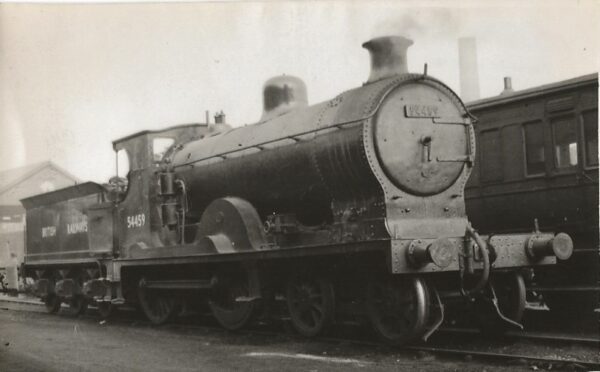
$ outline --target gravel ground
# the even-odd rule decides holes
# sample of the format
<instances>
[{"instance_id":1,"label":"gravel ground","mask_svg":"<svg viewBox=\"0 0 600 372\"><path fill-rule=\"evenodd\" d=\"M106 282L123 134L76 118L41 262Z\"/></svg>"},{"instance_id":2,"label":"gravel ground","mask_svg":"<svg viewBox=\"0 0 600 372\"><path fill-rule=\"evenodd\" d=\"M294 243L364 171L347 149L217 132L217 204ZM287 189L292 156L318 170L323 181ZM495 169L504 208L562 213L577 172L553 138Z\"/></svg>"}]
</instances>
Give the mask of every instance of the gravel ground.
<instances>
[{"instance_id":1,"label":"gravel ground","mask_svg":"<svg viewBox=\"0 0 600 372\"><path fill-rule=\"evenodd\" d=\"M184 318L175 325L151 327L134 312L120 312L117 320L102 322L95 318L93 308L87 316L76 318L66 315L48 315L39 300L7 298L0 294L0 371L91 371L111 369L141 371L183 371L190 370L213 371L245 370L278 371L286 370L295 371L404 370L427 371L495 371L576 369L571 365L553 365L520 361L485 363L478 359L450 357L395 349L390 347L358 344L353 342L325 340L317 341L291 337L283 332L254 332L230 333L211 327L197 326L207 321L198 320L197 316ZM424 346L474 350L600 362L600 345L585 346L510 339L489 340L476 335L463 335L439 332ZM349 337L356 340L356 334Z\"/></svg>"},{"instance_id":2,"label":"gravel ground","mask_svg":"<svg viewBox=\"0 0 600 372\"><path fill-rule=\"evenodd\" d=\"M301 341L283 335L279 336L228 333L208 328L154 327L130 323L100 322L92 317L76 318L61 315L55 316L35 312L0 309L0 371L223 371L379 371L400 370L423 371L500 371L531 370L527 364L501 365L488 365L475 361L451 359L441 359L426 353L394 352L386 348L382 350L340 342Z\"/></svg>"}]
</instances>

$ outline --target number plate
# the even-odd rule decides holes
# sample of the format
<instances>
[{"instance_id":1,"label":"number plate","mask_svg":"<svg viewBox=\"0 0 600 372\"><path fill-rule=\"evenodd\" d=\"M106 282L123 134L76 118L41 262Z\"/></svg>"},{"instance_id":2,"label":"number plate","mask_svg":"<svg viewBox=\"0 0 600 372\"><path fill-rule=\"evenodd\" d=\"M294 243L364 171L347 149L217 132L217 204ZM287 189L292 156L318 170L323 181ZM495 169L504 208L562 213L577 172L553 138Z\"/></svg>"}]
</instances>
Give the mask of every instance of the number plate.
<instances>
[{"instance_id":1,"label":"number plate","mask_svg":"<svg viewBox=\"0 0 600 372\"><path fill-rule=\"evenodd\" d=\"M434 118L439 117L439 108L434 105L425 105L412 104L408 105L405 105L405 113L406 117L411 118Z\"/></svg>"},{"instance_id":2,"label":"number plate","mask_svg":"<svg viewBox=\"0 0 600 372\"><path fill-rule=\"evenodd\" d=\"M138 228L144 226L146 218L145 219L145 214L136 214L138 215L127 216L127 228L129 229L134 228Z\"/></svg>"}]
</instances>

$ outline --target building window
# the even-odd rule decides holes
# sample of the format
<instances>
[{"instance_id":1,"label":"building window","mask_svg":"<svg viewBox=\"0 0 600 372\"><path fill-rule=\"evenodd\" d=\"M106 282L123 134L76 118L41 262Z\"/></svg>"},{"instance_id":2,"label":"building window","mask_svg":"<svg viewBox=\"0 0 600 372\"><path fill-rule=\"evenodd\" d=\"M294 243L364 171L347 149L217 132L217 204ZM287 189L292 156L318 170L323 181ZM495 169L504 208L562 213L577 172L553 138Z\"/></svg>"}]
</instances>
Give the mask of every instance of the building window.
<instances>
[{"instance_id":1,"label":"building window","mask_svg":"<svg viewBox=\"0 0 600 372\"><path fill-rule=\"evenodd\" d=\"M597 110L593 110L582 113L583 118L585 146L585 153L586 165L598 165L598 114Z\"/></svg>"},{"instance_id":2,"label":"building window","mask_svg":"<svg viewBox=\"0 0 600 372\"><path fill-rule=\"evenodd\" d=\"M480 142L481 154L481 169L482 181L486 182L502 180L503 175L502 170L501 149L500 134L498 130L487 131L481 132Z\"/></svg>"},{"instance_id":3,"label":"building window","mask_svg":"<svg viewBox=\"0 0 600 372\"><path fill-rule=\"evenodd\" d=\"M577 143L577 133L576 124L573 118L563 118L552 121L552 126L554 138L554 144L555 164L557 168L566 168L574 166L578 164Z\"/></svg>"},{"instance_id":4,"label":"building window","mask_svg":"<svg viewBox=\"0 0 600 372\"><path fill-rule=\"evenodd\" d=\"M533 123L524 124L525 149L526 159L526 169L527 175L545 174L545 158L544 135L544 128L542 122L535 122Z\"/></svg>"}]
</instances>

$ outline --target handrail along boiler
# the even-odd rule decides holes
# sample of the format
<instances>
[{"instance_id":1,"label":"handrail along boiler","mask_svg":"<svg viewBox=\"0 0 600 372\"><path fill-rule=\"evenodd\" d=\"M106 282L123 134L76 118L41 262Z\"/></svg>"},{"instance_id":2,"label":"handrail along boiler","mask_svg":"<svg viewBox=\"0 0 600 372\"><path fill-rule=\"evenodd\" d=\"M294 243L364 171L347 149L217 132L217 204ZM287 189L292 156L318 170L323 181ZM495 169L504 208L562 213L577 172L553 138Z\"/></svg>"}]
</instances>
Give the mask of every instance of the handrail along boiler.
<instances>
[{"instance_id":1,"label":"handrail along boiler","mask_svg":"<svg viewBox=\"0 0 600 372\"><path fill-rule=\"evenodd\" d=\"M304 82L286 75L271 79L264 86L264 113L258 123L231 129L226 124L177 126L161 131L146 131L113 142L115 150L125 150L131 159L126 191L117 191L108 202L81 207L88 220L89 254L78 261L27 261L26 270L37 278L39 293L53 311L55 303L73 297L96 301L105 308L127 302L138 302L150 320L162 324L175 314L181 303L205 298L214 316L226 329L237 329L247 324L255 315L270 316L284 312L301 335L316 336L328 325L343 317L368 318L379 335L393 343L428 337L441 324L445 299L456 295L491 304L488 309L499 323L518 327L525 295L518 290L523 279L518 270L523 267L554 264L557 257L569 256L573 246L567 234L540 233L481 236L471 228L465 213L464 188L476 157L472 118L459 97L442 82L425 74L407 73L406 51L413 41L400 37L379 37L362 45L371 52L371 73L366 83L325 102L308 106ZM68 279L82 289L59 296L54 287ZM517 301L504 302L501 283L517 283L508 290L517 291ZM167 137L173 143L162 155L154 145ZM95 246L110 247L111 255L97 256Z\"/></svg>"}]
</instances>

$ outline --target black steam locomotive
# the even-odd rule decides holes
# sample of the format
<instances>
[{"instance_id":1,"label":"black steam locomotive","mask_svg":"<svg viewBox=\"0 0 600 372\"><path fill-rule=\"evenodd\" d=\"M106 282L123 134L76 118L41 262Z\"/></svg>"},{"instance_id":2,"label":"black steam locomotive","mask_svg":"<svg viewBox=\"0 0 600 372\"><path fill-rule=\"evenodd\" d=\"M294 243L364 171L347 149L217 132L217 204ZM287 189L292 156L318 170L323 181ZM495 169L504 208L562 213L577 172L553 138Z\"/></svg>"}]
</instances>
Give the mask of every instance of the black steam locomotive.
<instances>
[{"instance_id":1,"label":"black steam locomotive","mask_svg":"<svg viewBox=\"0 0 600 372\"><path fill-rule=\"evenodd\" d=\"M573 244L567 234L528 233L481 236L468 223L463 192L475 160L475 134L469 113L455 92L427 74L407 74L406 50L413 42L401 37L380 37L363 44L371 53L372 70L367 83L325 102L308 107L304 83L295 77L283 76L271 79L264 86L264 114L258 123L232 129L223 123L179 126L159 131L144 131L113 142L114 150L125 152L130 160L127 182L113 182L108 188L89 183L23 200L27 213L27 248L24 271L35 278L37 292L52 313L65 301L75 313L84 311L87 303L94 301L105 317L117 304L137 303L152 322L160 324L177 314L182 303L204 302L221 325L229 329L241 328L258 315L284 314L301 334L312 337L342 317L368 318L379 335L393 343L428 337L442 323L445 298L469 298L481 304L478 311L491 313L490 322L518 327L525 295L520 268L556 264L556 257L569 258Z\"/></svg>"}]
</instances>

